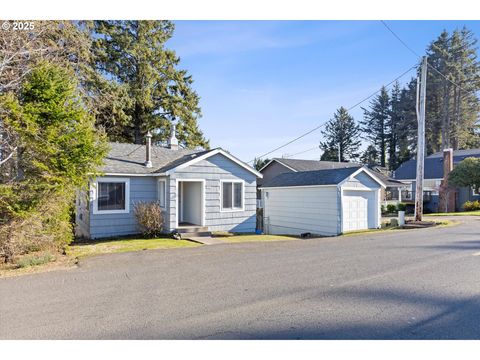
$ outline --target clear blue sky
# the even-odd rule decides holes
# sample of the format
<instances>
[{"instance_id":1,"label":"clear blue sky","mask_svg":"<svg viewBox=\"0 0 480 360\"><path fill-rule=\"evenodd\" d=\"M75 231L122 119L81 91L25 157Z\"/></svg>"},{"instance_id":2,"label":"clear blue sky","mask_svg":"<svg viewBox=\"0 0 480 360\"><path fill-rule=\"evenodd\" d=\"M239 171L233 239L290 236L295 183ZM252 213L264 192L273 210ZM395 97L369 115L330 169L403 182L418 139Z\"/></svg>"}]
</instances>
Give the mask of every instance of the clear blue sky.
<instances>
[{"instance_id":1,"label":"clear blue sky","mask_svg":"<svg viewBox=\"0 0 480 360\"><path fill-rule=\"evenodd\" d=\"M338 107L353 105L395 78L416 63L416 58L396 40L379 21L177 21L175 34L168 44L181 58L181 67L187 69L194 79L194 88L200 94L203 116L198 123L213 147L222 147L243 160L248 161L290 140L329 119ZM480 38L480 21L388 21L388 25L412 48L418 53L423 54L428 44L439 35L444 28L450 31L465 25ZM268 157L292 154L318 146L322 135L317 131ZM308 159L319 159L320 150L313 150L294 157ZM359 107L350 112L358 122L363 115ZM409 80L412 72L400 80L402 84Z\"/></svg>"}]
</instances>

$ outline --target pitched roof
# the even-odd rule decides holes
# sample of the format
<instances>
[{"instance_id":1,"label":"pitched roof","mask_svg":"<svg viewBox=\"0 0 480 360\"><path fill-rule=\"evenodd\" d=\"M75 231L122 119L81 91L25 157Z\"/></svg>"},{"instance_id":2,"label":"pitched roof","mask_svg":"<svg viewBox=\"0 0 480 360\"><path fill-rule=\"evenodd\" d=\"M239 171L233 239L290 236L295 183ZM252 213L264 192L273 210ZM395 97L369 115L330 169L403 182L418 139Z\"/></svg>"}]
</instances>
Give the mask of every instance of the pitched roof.
<instances>
[{"instance_id":1,"label":"pitched roof","mask_svg":"<svg viewBox=\"0 0 480 360\"><path fill-rule=\"evenodd\" d=\"M360 169L358 165L357 167L351 167L339 169L326 169L320 170L284 173L277 176L262 186L262 188L267 187L307 186L320 185L336 185L344 180Z\"/></svg>"},{"instance_id":2,"label":"pitched roof","mask_svg":"<svg viewBox=\"0 0 480 360\"><path fill-rule=\"evenodd\" d=\"M341 162L326 161L312 160L292 159L284 158L275 158L271 161L276 161L287 166L296 171L310 171L328 169L334 169L356 167L361 167L362 165L357 163Z\"/></svg>"},{"instance_id":3,"label":"pitched roof","mask_svg":"<svg viewBox=\"0 0 480 360\"><path fill-rule=\"evenodd\" d=\"M147 174L162 173L173 168L214 150L198 150L182 149L174 150L156 146L152 146L151 158L153 166L149 169L144 165L145 161L146 151L145 145L121 143L110 143L110 151L104 161L104 165L100 170L105 173L124 174Z\"/></svg>"},{"instance_id":4,"label":"pitched roof","mask_svg":"<svg viewBox=\"0 0 480 360\"><path fill-rule=\"evenodd\" d=\"M437 152L425 158L424 165L424 179L443 179L443 152ZM416 178L416 159L411 159L400 165L400 166L394 173L394 178L397 179L412 180ZM469 157L480 157L480 149L471 149L467 150L453 150L453 159L454 165Z\"/></svg>"},{"instance_id":5,"label":"pitched roof","mask_svg":"<svg viewBox=\"0 0 480 360\"><path fill-rule=\"evenodd\" d=\"M374 170L372 170L373 175L377 177L378 179L384 183L384 185L388 187L392 187L405 186L405 184L400 181L394 179L378 171Z\"/></svg>"}]
</instances>

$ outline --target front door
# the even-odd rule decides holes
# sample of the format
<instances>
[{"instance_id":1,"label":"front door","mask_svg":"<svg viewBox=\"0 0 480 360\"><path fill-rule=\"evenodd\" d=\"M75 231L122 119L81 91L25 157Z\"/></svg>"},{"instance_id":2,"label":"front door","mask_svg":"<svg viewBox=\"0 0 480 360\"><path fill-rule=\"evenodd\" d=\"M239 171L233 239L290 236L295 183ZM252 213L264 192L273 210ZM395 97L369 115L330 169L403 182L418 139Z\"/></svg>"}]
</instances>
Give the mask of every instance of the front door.
<instances>
[{"instance_id":1,"label":"front door","mask_svg":"<svg viewBox=\"0 0 480 360\"><path fill-rule=\"evenodd\" d=\"M179 181L178 197L179 201L179 226L190 226L194 225L199 226L203 226L203 181Z\"/></svg>"}]
</instances>

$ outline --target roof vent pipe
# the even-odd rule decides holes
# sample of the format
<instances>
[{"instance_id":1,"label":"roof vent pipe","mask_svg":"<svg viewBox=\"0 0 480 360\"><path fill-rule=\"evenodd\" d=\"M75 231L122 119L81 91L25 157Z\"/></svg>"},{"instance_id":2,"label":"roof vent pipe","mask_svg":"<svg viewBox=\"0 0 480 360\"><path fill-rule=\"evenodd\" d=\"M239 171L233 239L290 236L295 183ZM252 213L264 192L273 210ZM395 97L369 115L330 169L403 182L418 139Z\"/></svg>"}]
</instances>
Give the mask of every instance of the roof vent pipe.
<instances>
[{"instance_id":1,"label":"roof vent pipe","mask_svg":"<svg viewBox=\"0 0 480 360\"><path fill-rule=\"evenodd\" d=\"M171 129L171 133L170 137L168 141L168 148L169 148L173 150L178 150L179 147L177 138L176 137L176 123L174 122L172 122Z\"/></svg>"},{"instance_id":2,"label":"roof vent pipe","mask_svg":"<svg viewBox=\"0 0 480 360\"><path fill-rule=\"evenodd\" d=\"M151 168L152 167L151 156L151 143L152 135L149 130L145 136L146 140L146 158L145 165L147 168Z\"/></svg>"}]
</instances>

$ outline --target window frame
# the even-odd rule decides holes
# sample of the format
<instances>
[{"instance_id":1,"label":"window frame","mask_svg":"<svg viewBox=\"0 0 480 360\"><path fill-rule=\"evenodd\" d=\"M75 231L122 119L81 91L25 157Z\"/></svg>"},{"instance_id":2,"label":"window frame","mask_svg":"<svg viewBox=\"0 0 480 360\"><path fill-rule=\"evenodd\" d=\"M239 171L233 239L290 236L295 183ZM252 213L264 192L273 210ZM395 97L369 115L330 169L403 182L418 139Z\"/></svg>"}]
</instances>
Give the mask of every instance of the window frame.
<instances>
[{"instance_id":1,"label":"window frame","mask_svg":"<svg viewBox=\"0 0 480 360\"><path fill-rule=\"evenodd\" d=\"M93 214L126 214L130 212L130 178L105 177L97 178L93 184L91 190L93 201ZM99 183L125 183L125 209L109 210L101 210L98 208L99 188Z\"/></svg>"},{"instance_id":2,"label":"window frame","mask_svg":"<svg viewBox=\"0 0 480 360\"><path fill-rule=\"evenodd\" d=\"M158 179L157 188L158 201L162 209L166 209L167 199L167 179L165 178L160 178L162 179ZM164 185L164 203L162 206L160 199L160 191L161 191L160 187L160 183L163 183Z\"/></svg>"},{"instance_id":3,"label":"window frame","mask_svg":"<svg viewBox=\"0 0 480 360\"><path fill-rule=\"evenodd\" d=\"M223 179L221 180L220 181L220 212L237 212L244 211L245 207L245 182L244 180L236 179L228 180L230 179ZM223 184L225 183L231 183L232 185L232 208L223 208ZM238 208L233 207L234 203L234 183L238 183L242 184L241 198L242 202L242 206Z\"/></svg>"}]
</instances>

